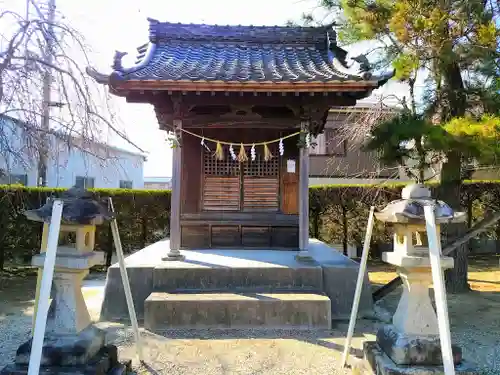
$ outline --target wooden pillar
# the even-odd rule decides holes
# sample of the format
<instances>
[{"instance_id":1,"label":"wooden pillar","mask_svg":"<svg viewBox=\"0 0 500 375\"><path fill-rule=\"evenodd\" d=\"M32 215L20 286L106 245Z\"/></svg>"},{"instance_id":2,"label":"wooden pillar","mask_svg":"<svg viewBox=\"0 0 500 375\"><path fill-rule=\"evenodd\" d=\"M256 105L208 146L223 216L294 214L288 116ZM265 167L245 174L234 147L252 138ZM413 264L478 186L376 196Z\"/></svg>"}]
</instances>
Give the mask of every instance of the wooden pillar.
<instances>
[{"instance_id":1,"label":"wooden pillar","mask_svg":"<svg viewBox=\"0 0 500 375\"><path fill-rule=\"evenodd\" d=\"M299 171L300 174L299 179L299 247L300 251L297 255L297 259L303 261L311 261L312 259L308 251L309 241L309 148L304 146L300 148ZM309 121L302 121L301 126L301 131L308 131L309 125Z\"/></svg>"},{"instance_id":2,"label":"wooden pillar","mask_svg":"<svg viewBox=\"0 0 500 375\"><path fill-rule=\"evenodd\" d=\"M182 162L181 138L182 120L173 120L174 130L179 141L179 143L172 149L172 180L171 199L170 234L170 249L167 255L163 260L168 261L174 261L183 260L184 256L180 252L180 245L181 229L180 224L181 202L181 184Z\"/></svg>"}]
</instances>

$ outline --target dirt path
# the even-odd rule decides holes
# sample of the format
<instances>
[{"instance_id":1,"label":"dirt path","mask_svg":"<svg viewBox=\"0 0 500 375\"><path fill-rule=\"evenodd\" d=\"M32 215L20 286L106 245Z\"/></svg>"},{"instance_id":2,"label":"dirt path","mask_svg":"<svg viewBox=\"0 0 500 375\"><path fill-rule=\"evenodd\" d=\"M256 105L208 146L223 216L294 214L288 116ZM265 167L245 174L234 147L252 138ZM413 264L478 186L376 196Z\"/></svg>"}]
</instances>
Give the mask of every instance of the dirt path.
<instances>
[{"instance_id":1,"label":"dirt path","mask_svg":"<svg viewBox=\"0 0 500 375\"><path fill-rule=\"evenodd\" d=\"M169 331L156 334L143 331L146 350L146 366L135 366L138 374L168 374L172 375L191 374L261 374L265 375L300 374L330 375L348 373L338 367L348 323L340 323L330 331L280 331L264 332L255 330L229 331L206 330L198 331ZM469 276L474 291L465 295L452 296L448 297L453 340L463 348L465 357L476 362L489 374L500 374L500 276L500 269L494 267L482 271L473 265ZM0 343L0 368L12 361L17 346L29 338L32 317L35 282L34 276L21 279L3 281L0 285ZM97 323L109 331L109 341L117 343L122 358L135 358L135 349L130 329L117 324ZM83 291L92 317L97 320L102 299L102 280L87 282ZM357 325L352 354L359 355L363 340L372 340L379 324L372 321L360 321ZM383 283L395 276L391 268L372 267L370 277L374 283ZM384 299L382 305L390 311L395 311L400 293L399 289Z\"/></svg>"}]
</instances>

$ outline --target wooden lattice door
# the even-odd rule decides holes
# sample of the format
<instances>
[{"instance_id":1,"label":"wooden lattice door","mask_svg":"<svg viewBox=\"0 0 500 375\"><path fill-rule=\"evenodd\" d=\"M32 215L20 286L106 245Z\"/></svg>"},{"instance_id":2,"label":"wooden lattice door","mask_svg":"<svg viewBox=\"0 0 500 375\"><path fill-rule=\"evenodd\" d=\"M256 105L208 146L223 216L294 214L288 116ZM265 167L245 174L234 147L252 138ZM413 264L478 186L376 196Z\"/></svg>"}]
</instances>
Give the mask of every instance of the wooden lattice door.
<instances>
[{"instance_id":1,"label":"wooden lattice door","mask_svg":"<svg viewBox=\"0 0 500 375\"><path fill-rule=\"evenodd\" d=\"M204 177L203 186L203 205L202 207L204 211L239 211L241 207L240 202L240 166L238 162L228 158L222 161L215 158L212 153L205 151L203 162Z\"/></svg>"},{"instance_id":2,"label":"wooden lattice door","mask_svg":"<svg viewBox=\"0 0 500 375\"><path fill-rule=\"evenodd\" d=\"M205 151L203 161L204 178L203 189L203 211L279 211L279 158L273 158L266 162L261 156L256 155L256 160L240 163L229 158L221 161L216 159L211 152Z\"/></svg>"},{"instance_id":3,"label":"wooden lattice door","mask_svg":"<svg viewBox=\"0 0 500 375\"><path fill-rule=\"evenodd\" d=\"M255 211L277 211L279 208L279 158L276 157L266 162L260 155L256 155L256 160L247 162L243 166L243 209Z\"/></svg>"}]
</instances>

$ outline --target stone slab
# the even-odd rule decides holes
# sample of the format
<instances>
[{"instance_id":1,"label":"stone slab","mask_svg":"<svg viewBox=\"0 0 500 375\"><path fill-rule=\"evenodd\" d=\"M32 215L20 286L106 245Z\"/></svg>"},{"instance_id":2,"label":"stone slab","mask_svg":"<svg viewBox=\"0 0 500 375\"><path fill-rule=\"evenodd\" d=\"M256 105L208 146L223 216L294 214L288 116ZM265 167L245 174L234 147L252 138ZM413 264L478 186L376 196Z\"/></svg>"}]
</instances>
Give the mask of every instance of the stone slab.
<instances>
[{"instance_id":1,"label":"stone slab","mask_svg":"<svg viewBox=\"0 0 500 375\"><path fill-rule=\"evenodd\" d=\"M375 375L444 375L444 370L442 366L417 366L397 365L384 353L376 342L372 341L363 342L363 349L366 369ZM481 373L473 364L462 361L461 364L455 366L455 373L458 375L478 375Z\"/></svg>"},{"instance_id":2,"label":"stone slab","mask_svg":"<svg viewBox=\"0 0 500 375\"><path fill-rule=\"evenodd\" d=\"M322 264L323 272L323 292L330 298L331 302L332 319L337 320L342 320L349 319L353 303L359 267L354 261L350 265ZM358 317L372 317L374 314L373 301L370 282L366 273L363 283L362 293L359 304Z\"/></svg>"},{"instance_id":3,"label":"stone slab","mask_svg":"<svg viewBox=\"0 0 500 375\"><path fill-rule=\"evenodd\" d=\"M144 324L147 329L156 330L171 328L279 328L331 329L331 322L330 301L328 297L320 294L304 293L210 293L185 294L153 293L145 300L145 313Z\"/></svg>"},{"instance_id":4,"label":"stone slab","mask_svg":"<svg viewBox=\"0 0 500 375\"><path fill-rule=\"evenodd\" d=\"M100 351L105 344L106 332L94 326L90 326L77 334L65 335L46 335L42 350L41 366L71 366L82 365L86 363ZM32 338L17 348L15 363L19 365L28 365L30 357L32 344Z\"/></svg>"},{"instance_id":5,"label":"stone slab","mask_svg":"<svg viewBox=\"0 0 500 375\"><path fill-rule=\"evenodd\" d=\"M378 330L376 337L376 342L385 354L397 365L411 365L438 366L442 365L442 357L440 340L438 335L426 337L424 336L419 337L410 335L400 332L392 325L385 325ZM455 364L459 364L462 360L462 349L458 346L452 345L453 358Z\"/></svg>"},{"instance_id":6,"label":"stone slab","mask_svg":"<svg viewBox=\"0 0 500 375\"><path fill-rule=\"evenodd\" d=\"M100 321L129 321L129 315L119 267L117 265L108 268L106 281L104 289L104 295L103 302L101 306L100 317ZM153 290L153 274L154 266L141 265L139 266L127 266L127 272L136 314L139 319L143 319L144 313L144 301Z\"/></svg>"}]
</instances>

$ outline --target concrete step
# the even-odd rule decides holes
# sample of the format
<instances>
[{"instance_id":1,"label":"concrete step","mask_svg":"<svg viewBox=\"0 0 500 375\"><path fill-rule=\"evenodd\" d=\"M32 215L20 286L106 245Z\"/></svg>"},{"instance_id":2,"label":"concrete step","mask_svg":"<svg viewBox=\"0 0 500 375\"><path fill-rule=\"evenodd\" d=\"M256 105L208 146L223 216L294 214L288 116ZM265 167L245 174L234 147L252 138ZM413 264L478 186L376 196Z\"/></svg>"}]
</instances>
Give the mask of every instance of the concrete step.
<instances>
[{"instance_id":1,"label":"concrete step","mask_svg":"<svg viewBox=\"0 0 500 375\"><path fill-rule=\"evenodd\" d=\"M172 328L258 328L331 329L331 301L326 295L313 293L209 293L183 294L159 293L154 292L146 299L144 305L144 326L151 331Z\"/></svg>"},{"instance_id":2,"label":"concrete step","mask_svg":"<svg viewBox=\"0 0 500 375\"><path fill-rule=\"evenodd\" d=\"M302 288L323 291L323 273L320 265L307 265L300 267L281 267L277 266L257 267L222 267L218 266L200 267L182 267L182 263L178 268L168 264L164 266L157 266L153 271L153 291L158 292L170 292L181 289L223 289L230 290L234 288L256 288L287 289Z\"/></svg>"}]
</instances>

